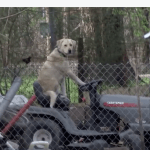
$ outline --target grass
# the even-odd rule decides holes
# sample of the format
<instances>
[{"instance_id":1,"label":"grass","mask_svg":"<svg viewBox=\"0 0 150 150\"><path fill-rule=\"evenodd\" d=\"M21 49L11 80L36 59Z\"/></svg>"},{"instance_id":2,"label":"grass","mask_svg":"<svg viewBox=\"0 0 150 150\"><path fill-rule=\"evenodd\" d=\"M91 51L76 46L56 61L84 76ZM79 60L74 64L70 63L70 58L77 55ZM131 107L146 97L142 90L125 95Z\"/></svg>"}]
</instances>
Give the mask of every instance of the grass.
<instances>
[{"instance_id":1,"label":"grass","mask_svg":"<svg viewBox=\"0 0 150 150\"><path fill-rule=\"evenodd\" d=\"M22 81L23 81L20 87L18 92L16 93L19 94L23 95L29 99L30 97L31 99L31 97L34 93L33 87L33 83L37 80L37 77L35 76L30 76L26 77L22 77Z\"/></svg>"},{"instance_id":2,"label":"grass","mask_svg":"<svg viewBox=\"0 0 150 150\"><path fill-rule=\"evenodd\" d=\"M16 93L19 94L23 95L29 99L34 93L33 86L34 81L38 80L37 79L37 76L33 75L29 75L31 76L24 76L22 77L22 81L23 81L21 86L20 87L18 92ZM78 87L71 79L67 78L66 79L66 89L68 98L71 100L71 103L78 103ZM4 79L2 79L0 85L3 91L4 94L6 91L5 87L6 88L9 89L11 84L11 78ZM114 89L118 88L117 84L116 86L110 86L105 83L103 83L101 88L102 90L103 91L109 89ZM150 79L148 78L143 78L143 81L145 82L140 82L139 85L146 85L150 83ZM129 81L128 82L127 86L131 87L135 87L136 83L136 82L131 80Z\"/></svg>"},{"instance_id":3,"label":"grass","mask_svg":"<svg viewBox=\"0 0 150 150\"><path fill-rule=\"evenodd\" d=\"M67 78L66 81L66 90L68 98L71 100L71 103L78 103L78 87L71 79Z\"/></svg>"},{"instance_id":4,"label":"grass","mask_svg":"<svg viewBox=\"0 0 150 150\"><path fill-rule=\"evenodd\" d=\"M22 95L23 95L29 99L34 94L33 85L34 81L38 80L37 79L37 76L33 75L29 75L31 76L23 76L22 79L22 83L20 87L18 92L15 94ZM68 79L66 79L66 89L68 98L71 100L71 103L78 103L78 87L72 80ZM9 88L10 88L12 79L10 78L6 78L8 79L2 79L0 85L2 89L2 93L6 93Z\"/></svg>"},{"instance_id":5,"label":"grass","mask_svg":"<svg viewBox=\"0 0 150 150\"><path fill-rule=\"evenodd\" d=\"M28 77L30 76L26 77L22 77L22 83L17 93L15 93L19 95L19 94L23 95L28 98L30 98L33 94L34 93L33 90L33 85L34 81L38 78L35 76ZM6 95L6 93L9 89L10 88L12 79L10 78L4 79L4 77L1 81L0 85L2 90L2 93L5 93Z\"/></svg>"}]
</instances>

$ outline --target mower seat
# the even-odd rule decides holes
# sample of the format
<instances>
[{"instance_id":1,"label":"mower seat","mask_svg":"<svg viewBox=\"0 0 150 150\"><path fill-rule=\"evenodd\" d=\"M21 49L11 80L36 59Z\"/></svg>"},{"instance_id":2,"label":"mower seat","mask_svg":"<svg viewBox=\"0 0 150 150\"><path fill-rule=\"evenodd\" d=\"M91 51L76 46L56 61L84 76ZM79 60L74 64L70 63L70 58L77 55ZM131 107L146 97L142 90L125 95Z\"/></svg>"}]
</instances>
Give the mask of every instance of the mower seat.
<instances>
[{"instance_id":1,"label":"mower seat","mask_svg":"<svg viewBox=\"0 0 150 150\"><path fill-rule=\"evenodd\" d=\"M37 101L41 106L46 107L50 107L50 96L48 96L43 93L43 89L42 88L38 82L39 81L35 81L33 84L34 91L37 98ZM58 94L57 99L56 97L56 102L54 106L54 108L56 108L66 111L70 110L69 109L70 100L66 97L61 94Z\"/></svg>"}]
</instances>

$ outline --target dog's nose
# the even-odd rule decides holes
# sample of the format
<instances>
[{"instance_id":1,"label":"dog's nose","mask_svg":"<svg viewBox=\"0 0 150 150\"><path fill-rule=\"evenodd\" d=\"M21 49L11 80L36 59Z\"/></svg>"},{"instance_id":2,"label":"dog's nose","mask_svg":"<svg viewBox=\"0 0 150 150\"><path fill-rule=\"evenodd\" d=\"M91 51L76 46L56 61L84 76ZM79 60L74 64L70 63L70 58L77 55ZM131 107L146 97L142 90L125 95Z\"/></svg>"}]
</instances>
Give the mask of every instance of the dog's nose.
<instances>
[{"instance_id":1,"label":"dog's nose","mask_svg":"<svg viewBox=\"0 0 150 150\"><path fill-rule=\"evenodd\" d=\"M71 54L71 50L69 48L68 53Z\"/></svg>"}]
</instances>

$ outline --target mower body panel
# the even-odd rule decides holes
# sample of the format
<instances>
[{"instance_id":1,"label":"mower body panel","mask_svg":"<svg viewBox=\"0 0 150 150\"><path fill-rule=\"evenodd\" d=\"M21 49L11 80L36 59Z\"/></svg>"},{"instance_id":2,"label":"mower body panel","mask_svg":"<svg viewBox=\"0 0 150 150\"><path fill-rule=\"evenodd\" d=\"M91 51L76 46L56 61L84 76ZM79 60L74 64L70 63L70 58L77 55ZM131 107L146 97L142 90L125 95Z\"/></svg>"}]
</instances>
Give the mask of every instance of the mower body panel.
<instances>
[{"instance_id":1,"label":"mower body panel","mask_svg":"<svg viewBox=\"0 0 150 150\"><path fill-rule=\"evenodd\" d=\"M117 133L115 132L101 132L101 133L94 130L78 130L75 124L72 120L68 114L68 111L62 111L58 109L48 108L43 108L32 106L27 110L26 114L29 115L38 117L42 116L45 117L43 116L50 118L48 119L52 119L58 123L62 125L62 126L67 132L68 133L73 136L77 136L80 137L85 136L89 136L96 137L94 136L101 138L99 137L103 137L107 138L109 136L117 137Z\"/></svg>"},{"instance_id":2,"label":"mower body panel","mask_svg":"<svg viewBox=\"0 0 150 150\"><path fill-rule=\"evenodd\" d=\"M102 95L98 97L100 103L100 107L108 110L112 111L117 114L127 123L132 123L139 124L139 114L138 101L137 96L121 95ZM149 116L150 114L150 98L144 97L140 97L140 104L141 108L142 120L143 125L145 124L149 124L150 122Z\"/></svg>"}]
</instances>

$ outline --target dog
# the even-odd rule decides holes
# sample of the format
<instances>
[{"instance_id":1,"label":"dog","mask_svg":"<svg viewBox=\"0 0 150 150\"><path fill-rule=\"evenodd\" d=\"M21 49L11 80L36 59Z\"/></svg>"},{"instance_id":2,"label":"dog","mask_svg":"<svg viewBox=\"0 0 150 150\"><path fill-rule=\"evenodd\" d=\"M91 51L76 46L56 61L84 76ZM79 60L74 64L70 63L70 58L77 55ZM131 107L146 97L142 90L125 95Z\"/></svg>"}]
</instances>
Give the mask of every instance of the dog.
<instances>
[{"instance_id":1,"label":"dog","mask_svg":"<svg viewBox=\"0 0 150 150\"><path fill-rule=\"evenodd\" d=\"M69 63L67 58L71 57L71 56L75 55L76 47L76 41L75 41L71 39L62 39L57 41L56 48L47 56L47 60L46 61L42 67L40 73L39 71L38 81L40 84L42 88L45 95L50 96L51 100L50 102L50 106L52 109L56 101L57 96L60 91L59 92L59 88L61 84L61 87L65 96L66 96L66 93L65 88L63 88L65 85L65 77L67 76L71 79L75 81L78 85L84 85L85 83L80 80L70 69L69 67Z\"/></svg>"}]
</instances>

